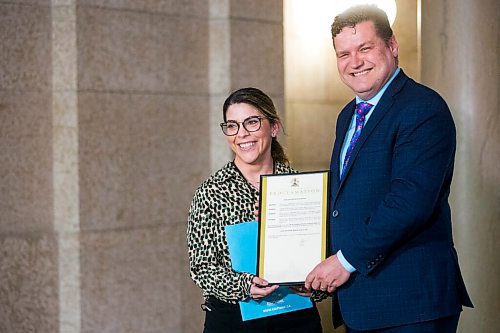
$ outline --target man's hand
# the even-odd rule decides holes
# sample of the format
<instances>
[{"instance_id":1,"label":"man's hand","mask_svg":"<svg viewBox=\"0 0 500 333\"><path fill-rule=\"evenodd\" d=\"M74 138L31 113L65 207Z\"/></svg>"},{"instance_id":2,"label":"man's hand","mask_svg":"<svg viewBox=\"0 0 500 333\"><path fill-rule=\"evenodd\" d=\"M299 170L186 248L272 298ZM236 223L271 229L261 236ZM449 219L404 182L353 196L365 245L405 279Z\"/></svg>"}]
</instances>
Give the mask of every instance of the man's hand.
<instances>
[{"instance_id":1,"label":"man's hand","mask_svg":"<svg viewBox=\"0 0 500 333\"><path fill-rule=\"evenodd\" d=\"M318 290L332 292L345 283L350 278L350 274L341 264L336 255L332 255L317 265L307 276L305 282L305 287L309 290L313 289Z\"/></svg>"}]
</instances>

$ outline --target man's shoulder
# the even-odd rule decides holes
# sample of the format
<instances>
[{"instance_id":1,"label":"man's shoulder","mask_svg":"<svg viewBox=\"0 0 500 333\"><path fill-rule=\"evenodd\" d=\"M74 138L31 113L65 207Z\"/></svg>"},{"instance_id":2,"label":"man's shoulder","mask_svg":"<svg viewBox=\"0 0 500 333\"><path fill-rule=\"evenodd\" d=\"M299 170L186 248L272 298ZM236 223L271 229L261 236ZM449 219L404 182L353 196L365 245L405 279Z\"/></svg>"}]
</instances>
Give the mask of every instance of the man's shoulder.
<instances>
[{"instance_id":1,"label":"man's shoulder","mask_svg":"<svg viewBox=\"0 0 500 333\"><path fill-rule=\"evenodd\" d=\"M401 91L400 96L395 96L395 98L400 97L403 102L417 105L433 103L431 104L436 105L441 105L447 107L444 98L435 90L430 87L409 78L405 86Z\"/></svg>"},{"instance_id":2,"label":"man's shoulder","mask_svg":"<svg viewBox=\"0 0 500 333\"><path fill-rule=\"evenodd\" d=\"M422 83L416 81L412 78L401 72L403 79L401 86L401 93L408 95L416 95L429 98L433 98L443 100L440 94L432 88Z\"/></svg>"}]
</instances>

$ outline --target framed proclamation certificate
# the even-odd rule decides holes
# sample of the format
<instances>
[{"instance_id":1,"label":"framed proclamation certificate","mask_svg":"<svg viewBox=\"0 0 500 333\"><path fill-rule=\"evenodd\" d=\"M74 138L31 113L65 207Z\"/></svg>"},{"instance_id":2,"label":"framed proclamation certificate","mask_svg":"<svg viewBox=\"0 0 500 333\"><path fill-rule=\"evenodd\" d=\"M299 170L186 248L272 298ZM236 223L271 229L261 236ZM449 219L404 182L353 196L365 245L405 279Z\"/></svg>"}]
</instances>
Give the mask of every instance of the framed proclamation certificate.
<instances>
[{"instance_id":1,"label":"framed proclamation certificate","mask_svg":"<svg viewBox=\"0 0 500 333\"><path fill-rule=\"evenodd\" d=\"M265 175L261 176L257 269L257 275L272 284L292 285L304 283L306 277L311 270L326 257L327 243L329 192L329 171L319 171L302 173Z\"/></svg>"}]
</instances>

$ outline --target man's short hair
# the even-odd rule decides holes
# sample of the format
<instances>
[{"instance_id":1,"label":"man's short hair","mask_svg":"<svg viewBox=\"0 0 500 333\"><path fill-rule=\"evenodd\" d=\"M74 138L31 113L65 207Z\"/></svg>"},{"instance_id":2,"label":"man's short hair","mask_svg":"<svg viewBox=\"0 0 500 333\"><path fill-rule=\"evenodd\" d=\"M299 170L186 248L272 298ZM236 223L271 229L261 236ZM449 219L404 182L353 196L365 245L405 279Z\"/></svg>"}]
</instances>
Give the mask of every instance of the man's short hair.
<instances>
[{"instance_id":1,"label":"man's short hair","mask_svg":"<svg viewBox=\"0 0 500 333\"><path fill-rule=\"evenodd\" d=\"M354 28L359 23L367 21L373 21L377 35L388 44L393 34L393 32L388 20L386 13L375 5L357 5L347 9L347 10L336 16L331 27L332 40L337 34L339 34L343 28L348 27Z\"/></svg>"}]
</instances>

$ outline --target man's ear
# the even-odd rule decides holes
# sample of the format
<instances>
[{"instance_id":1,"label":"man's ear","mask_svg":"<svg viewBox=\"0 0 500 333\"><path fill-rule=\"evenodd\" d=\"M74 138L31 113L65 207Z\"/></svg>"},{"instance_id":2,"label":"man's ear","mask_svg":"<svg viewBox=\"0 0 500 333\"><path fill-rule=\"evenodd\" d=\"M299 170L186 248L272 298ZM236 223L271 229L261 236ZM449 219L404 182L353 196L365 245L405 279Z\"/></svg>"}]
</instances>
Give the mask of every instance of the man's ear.
<instances>
[{"instance_id":1,"label":"man's ear","mask_svg":"<svg viewBox=\"0 0 500 333\"><path fill-rule=\"evenodd\" d=\"M395 36L394 34L390 39L389 42L389 47L391 51L391 52L395 58L398 57L399 50L399 46Z\"/></svg>"}]
</instances>

